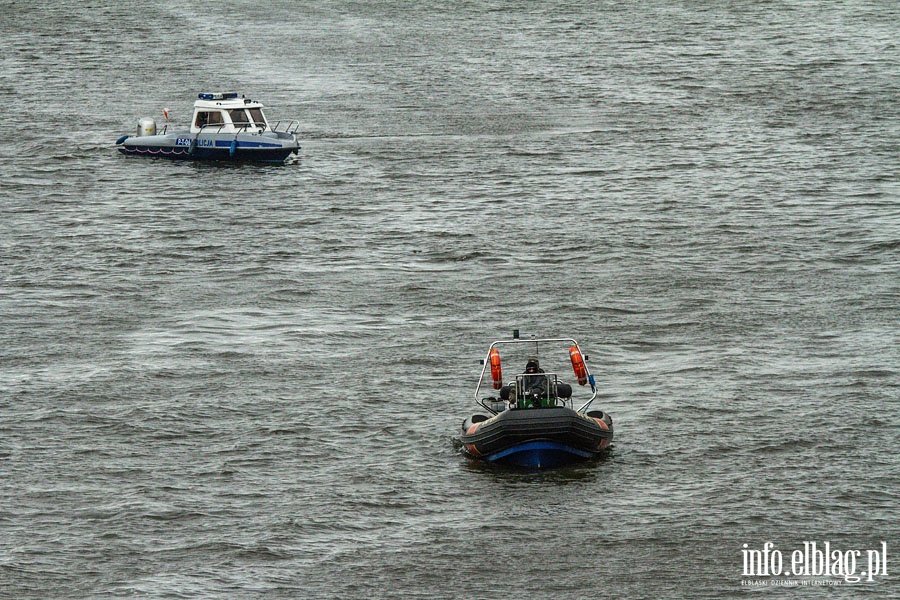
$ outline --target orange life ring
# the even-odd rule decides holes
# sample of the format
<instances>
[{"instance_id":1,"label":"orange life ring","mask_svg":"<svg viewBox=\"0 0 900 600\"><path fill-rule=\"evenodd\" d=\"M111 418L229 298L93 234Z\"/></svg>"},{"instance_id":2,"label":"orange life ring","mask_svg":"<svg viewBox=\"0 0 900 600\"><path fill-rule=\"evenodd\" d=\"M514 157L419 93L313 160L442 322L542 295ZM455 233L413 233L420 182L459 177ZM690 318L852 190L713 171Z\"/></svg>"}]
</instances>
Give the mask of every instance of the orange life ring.
<instances>
[{"instance_id":1,"label":"orange life ring","mask_svg":"<svg viewBox=\"0 0 900 600\"><path fill-rule=\"evenodd\" d=\"M583 356L577 346L572 346L569 351L572 365L577 383L582 386L586 384L588 380L587 370Z\"/></svg>"},{"instance_id":2,"label":"orange life ring","mask_svg":"<svg viewBox=\"0 0 900 600\"><path fill-rule=\"evenodd\" d=\"M495 348L492 348L489 353L489 359L492 381L494 389L500 389L503 384L501 363L499 351Z\"/></svg>"}]
</instances>

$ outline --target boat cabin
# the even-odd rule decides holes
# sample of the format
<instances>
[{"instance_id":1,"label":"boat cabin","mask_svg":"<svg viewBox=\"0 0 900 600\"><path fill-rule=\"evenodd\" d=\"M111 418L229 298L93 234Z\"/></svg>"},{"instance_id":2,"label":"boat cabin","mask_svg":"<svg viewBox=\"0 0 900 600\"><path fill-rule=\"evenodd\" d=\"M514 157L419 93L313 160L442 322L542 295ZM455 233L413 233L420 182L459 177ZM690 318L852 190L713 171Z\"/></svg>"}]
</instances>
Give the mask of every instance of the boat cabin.
<instances>
[{"instance_id":1,"label":"boat cabin","mask_svg":"<svg viewBox=\"0 0 900 600\"><path fill-rule=\"evenodd\" d=\"M243 131L254 132L266 130L269 126L262 111L263 105L258 102L239 97L237 93L200 93L194 104L194 113L191 125L191 133L235 133Z\"/></svg>"}]
</instances>

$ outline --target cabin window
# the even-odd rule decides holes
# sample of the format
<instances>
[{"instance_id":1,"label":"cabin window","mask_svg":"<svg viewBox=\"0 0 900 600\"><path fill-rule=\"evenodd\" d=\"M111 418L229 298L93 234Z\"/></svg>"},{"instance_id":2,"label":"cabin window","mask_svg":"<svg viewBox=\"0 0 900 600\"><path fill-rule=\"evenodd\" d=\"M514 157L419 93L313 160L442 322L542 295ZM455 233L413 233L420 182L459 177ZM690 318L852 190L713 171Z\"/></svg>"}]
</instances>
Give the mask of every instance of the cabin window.
<instances>
[{"instance_id":1,"label":"cabin window","mask_svg":"<svg viewBox=\"0 0 900 600\"><path fill-rule=\"evenodd\" d=\"M250 122L249 118L245 110L241 109L232 109L228 111L231 119L235 126L238 127L248 126Z\"/></svg>"},{"instance_id":2,"label":"cabin window","mask_svg":"<svg viewBox=\"0 0 900 600\"><path fill-rule=\"evenodd\" d=\"M260 108L250 108L249 111L252 118L254 122L258 125L265 125L266 121Z\"/></svg>"},{"instance_id":3,"label":"cabin window","mask_svg":"<svg viewBox=\"0 0 900 600\"><path fill-rule=\"evenodd\" d=\"M224 120L220 111L198 111L195 122L195 126L202 128L207 126L220 125L224 124Z\"/></svg>"}]
</instances>

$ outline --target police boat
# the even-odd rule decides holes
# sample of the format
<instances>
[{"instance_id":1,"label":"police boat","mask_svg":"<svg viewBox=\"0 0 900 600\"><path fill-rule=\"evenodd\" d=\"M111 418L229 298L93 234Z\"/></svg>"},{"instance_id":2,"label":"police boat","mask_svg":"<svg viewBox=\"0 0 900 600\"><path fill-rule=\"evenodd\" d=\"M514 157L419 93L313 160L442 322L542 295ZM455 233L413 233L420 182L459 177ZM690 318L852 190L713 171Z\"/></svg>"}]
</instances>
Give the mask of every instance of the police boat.
<instances>
[{"instance_id":1,"label":"police boat","mask_svg":"<svg viewBox=\"0 0 900 600\"><path fill-rule=\"evenodd\" d=\"M612 418L602 410L587 410L597 396L595 380L576 340L569 338L520 339L516 330L513 339L493 342L488 351L475 392L475 400L488 414L474 414L464 420L460 440L464 454L481 461L532 469L554 468L597 457L609 448L613 438ZM564 366L570 362L578 386L590 385L591 396L576 409L573 386L563 382L556 372L546 371L541 366ZM501 350L526 362L524 371L504 384L502 372ZM497 396L479 397L488 372Z\"/></svg>"},{"instance_id":2,"label":"police boat","mask_svg":"<svg viewBox=\"0 0 900 600\"><path fill-rule=\"evenodd\" d=\"M271 126L264 114L262 103L241 97L236 93L200 93L195 103L190 128L170 131L168 108L163 110L166 123L159 132L154 118L144 117L139 120L136 136L123 135L115 143L122 154L190 160L214 160L282 163L292 154L297 154L300 148L297 133L300 121L278 122Z\"/></svg>"}]
</instances>

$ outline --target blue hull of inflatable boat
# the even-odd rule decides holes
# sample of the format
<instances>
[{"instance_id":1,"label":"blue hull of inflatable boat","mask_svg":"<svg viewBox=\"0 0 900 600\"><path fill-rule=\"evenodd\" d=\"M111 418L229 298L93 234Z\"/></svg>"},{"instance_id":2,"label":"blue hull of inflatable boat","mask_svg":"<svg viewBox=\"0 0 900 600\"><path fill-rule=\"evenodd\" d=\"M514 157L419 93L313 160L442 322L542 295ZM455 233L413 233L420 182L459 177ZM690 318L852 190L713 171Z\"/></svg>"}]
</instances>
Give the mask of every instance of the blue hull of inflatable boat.
<instances>
[{"instance_id":1,"label":"blue hull of inflatable boat","mask_svg":"<svg viewBox=\"0 0 900 600\"><path fill-rule=\"evenodd\" d=\"M512 466L535 469L555 468L582 461L594 457L597 453L578 449L567 445L548 441L534 441L515 446L483 457L484 461Z\"/></svg>"}]
</instances>

